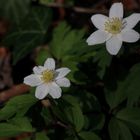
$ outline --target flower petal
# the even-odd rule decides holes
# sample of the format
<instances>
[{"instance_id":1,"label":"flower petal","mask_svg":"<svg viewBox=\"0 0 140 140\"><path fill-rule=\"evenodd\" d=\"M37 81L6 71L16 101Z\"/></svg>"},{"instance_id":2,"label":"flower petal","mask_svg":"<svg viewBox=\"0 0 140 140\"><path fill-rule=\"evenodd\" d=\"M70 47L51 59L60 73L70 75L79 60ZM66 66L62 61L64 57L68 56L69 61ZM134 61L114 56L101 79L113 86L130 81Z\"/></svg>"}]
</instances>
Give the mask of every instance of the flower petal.
<instances>
[{"instance_id":1,"label":"flower petal","mask_svg":"<svg viewBox=\"0 0 140 140\"><path fill-rule=\"evenodd\" d=\"M51 98L57 99L61 97L61 93L62 91L60 87L55 83L53 83L50 85L50 89L49 94L53 97Z\"/></svg>"},{"instance_id":2,"label":"flower petal","mask_svg":"<svg viewBox=\"0 0 140 140\"><path fill-rule=\"evenodd\" d=\"M56 78L55 79L57 80L61 78L62 78L68 74L71 70L67 68L60 68L56 70Z\"/></svg>"},{"instance_id":3,"label":"flower petal","mask_svg":"<svg viewBox=\"0 0 140 140\"><path fill-rule=\"evenodd\" d=\"M109 17L112 18L114 17L123 18L123 4L121 3L114 3L111 7L109 13Z\"/></svg>"},{"instance_id":4,"label":"flower petal","mask_svg":"<svg viewBox=\"0 0 140 140\"><path fill-rule=\"evenodd\" d=\"M49 70L54 70L55 68L55 62L53 58L49 58L45 61L44 66L45 68Z\"/></svg>"},{"instance_id":5,"label":"flower petal","mask_svg":"<svg viewBox=\"0 0 140 140\"><path fill-rule=\"evenodd\" d=\"M111 38L106 42L106 48L108 52L112 55L116 55L119 51L122 45L122 41L115 36Z\"/></svg>"},{"instance_id":6,"label":"flower petal","mask_svg":"<svg viewBox=\"0 0 140 140\"><path fill-rule=\"evenodd\" d=\"M49 92L49 85L45 84L43 84L41 85L36 88L35 95L36 98L41 99L45 98L45 97Z\"/></svg>"},{"instance_id":7,"label":"flower petal","mask_svg":"<svg viewBox=\"0 0 140 140\"><path fill-rule=\"evenodd\" d=\"M122 39L123 41L128 42L137 42L135 41L139 40L140 36L139 33L132 29L130 30L128 30L121 33Z\"/></svg>"},{"instance_id":8,"label":"flower petal","mask_svg":"<svg viewBox=\"0 0 140 140\"><path fill-rule=\"evenodd\" d=\"M105 23L108 19L108 17L101 14L95 14L97 15L93 15L91 18L92 21L94 25L97 29L104 30L105 28L104 23L105 25Z\"/></svg>"},{"instance_id":9,"label":"flower petal","mask_svg":"<svg viewBox=\"0 0 140 140\"><path fill-rule=\"evenodd\" d=\"M96 31L89 36L86 42L89 44L87 45L91 45L103 43L109 38L109 34L103 31L99 30Z\"/></svg>"},{"instance_id":10,"label":"flower petal","mask_svg":"<svg viewBox=\"0 0 140 140\"><path fill-rule=\"evenodd\" d=\"M32 74L24 78L24 83L28 85L33 86L33 87L36 86L40 85L42 83L41 79L39 75Z\"/></svg>"},{"instance_id":11,"label":"flower petal","mask_svg":"<svg viewBox=\"0 0 140 140\"><path fill-rule=\"evenodd\" d=\"M126 22L126 26L125 27L126 29L130 29L134 28L136 24L140 21L140 14L138 13L136 13L131 15L128 17L123 19L125 20L122 21Z\"/></svg>"},{"instance_id":12,"label":"flower petal","mask_svg":"<svg viewBox=\"0 0 140 140\"><path fill-rule=\"evenodd\" d=\"M33 72L36 74L40 74L46 69L42 66L36 66L33 68Z\"/></svg>"},{"instance_id":13,"label":"flower petal","mask_svg":"<svg viewBox=\"0 0 140 140\"><path fill-rule=\"evenodd\" d=\"M66 78L61 78L57 80L56 83L61 87L70 87L70 81Z\"/></svg>"}]
</instances>

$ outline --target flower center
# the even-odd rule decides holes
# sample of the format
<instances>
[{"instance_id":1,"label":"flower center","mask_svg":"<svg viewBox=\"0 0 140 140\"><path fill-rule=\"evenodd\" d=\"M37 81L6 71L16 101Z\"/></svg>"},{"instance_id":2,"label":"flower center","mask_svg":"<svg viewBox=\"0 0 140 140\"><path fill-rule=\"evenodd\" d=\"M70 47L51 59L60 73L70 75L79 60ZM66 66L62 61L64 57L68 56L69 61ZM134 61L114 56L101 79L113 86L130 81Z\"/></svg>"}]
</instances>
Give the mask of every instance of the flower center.
<instances>
[{"instance_id":1,"label":"flower center","mask_svg":"<svg viewBox=\"0 0 140 140\"><path fill-rule=\"evenodd\" d=\"M123 27L123 25L122 20L116 17L114 18L112 18L107 21L106 21L104 25L105 25L105 31L107 31L107 32L112 34L116 34L120 33Z\"/></svg>"},{"instance_id":2,"label":"flower center","mask_svg":"<svg viewBox=\"0 0 140 140\"><path fill-rule=\"evenodd\" d=\"M46 70L42 72L42 76L41 79L46 83L53 81L54 77L54 72L51 70Z\"/></svg>"}]
</instances>

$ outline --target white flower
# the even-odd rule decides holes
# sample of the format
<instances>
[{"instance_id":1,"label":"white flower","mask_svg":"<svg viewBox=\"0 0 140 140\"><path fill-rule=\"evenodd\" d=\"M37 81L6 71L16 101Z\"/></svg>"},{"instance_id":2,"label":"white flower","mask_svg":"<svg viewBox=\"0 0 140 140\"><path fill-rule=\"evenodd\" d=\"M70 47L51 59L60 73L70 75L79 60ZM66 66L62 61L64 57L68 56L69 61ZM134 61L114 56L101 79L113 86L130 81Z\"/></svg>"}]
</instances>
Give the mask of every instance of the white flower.
<instances>
[{"instance_id":1,"label":"white flower","mask_svg":"<svg viewBox=\"0 0 140 140\"><path fill-rule=\"evenodd\" d=\"M91 19L93 23L98 30L91 34L87 40L88 45L93 45L102 43L106 42L106 48L108 52L112 55L116 55L119 51L122 45L122 42L136 42L140 37L139 33L132 29L140 20L140 15L139 13L135 13L126 18L123 19L123 7L122 3L114 3L110 9L109 13L109 17L103 16L105 15L97 14L92 16Z\"/></svg>"},{"instance_id":2,"label":"white flower","mask_svg":"<svg viewBox=\"0 0 140 140\"><path fill-rule=\"evenodd\" d=\"M66 68L60 68L55 70L55 63L54 59L50 58L49 58L45 61L44 66L35 66L33 69L34 74L32 74L24 78L24 83L33 87L36 86L37 86L35 93L36 98L41 99L45 98L46 95L49 94L53 97L52 98L56 99L60 97L61 97L61 93L62 91L60 87L69 87L70 85L70 81L66 78L65 77L70 71L70 69Z\"/></svg>"}]
</instances>

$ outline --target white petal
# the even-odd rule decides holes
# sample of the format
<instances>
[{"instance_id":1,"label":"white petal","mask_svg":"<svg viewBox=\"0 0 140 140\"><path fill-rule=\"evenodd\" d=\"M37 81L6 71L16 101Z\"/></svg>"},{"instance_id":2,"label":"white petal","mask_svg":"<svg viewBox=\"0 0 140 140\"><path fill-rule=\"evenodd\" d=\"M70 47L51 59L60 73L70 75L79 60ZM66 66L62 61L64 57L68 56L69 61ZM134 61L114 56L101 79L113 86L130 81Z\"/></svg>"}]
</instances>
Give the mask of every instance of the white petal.
<instances>
[{"instance_id":1,"label":"white petal","mask_svg":"<svg viewBox=\"0 0 140 140\"><path fill-rule=\"evenodd\" d=\"M70 81L66 78L61 78L57 80L56 83L61 87L70 87Z\"/></svg>"},{"instance_id":2,"label":"white petal","mask_svg":"<svg viewBox=\"0 0 140 140\"><path fill-rule=\"evenodd\" d=\"M108 19L109 18L105 16L100 14L95 14L97 15L93 15L91 18L92 21L95 27L101 30L104 30L105 27L104 26L105 23Z\"/></svg>"},{"instance_id":3,"label":"white petal","mask_svg":"<svg viewBox=\"0 0 140 140\"><path fill-rule=\"evenodd\" d=\"M54 70L55 68L55 62L53 58L49 58L45 61L44 66L45 68L49 70Z\"/></svg>"},{"instance_id":4,"label":"white petal","mask_svg":"<svg viewBox=\"0 0 140 140\"><path fill-rule=\"evenodd\" d=\"M130 16L126 18L125 17L123 21L127 23L126 24L125 28L130 29L134 28L136 24L140 21L140 14L138 13L137 13L130 15Z\"/></svg>"},{"instance_id":5,"label":"white petal","mask_svg":"<svg viewBox=\"0 0 140 140\"><path fill-rule=\"evenodd\" d=\"M24 83L31 86L37 86L41 84L42 83L41 79L39 75L32 74L24 78Z\"/></svg>"},{"instance_id":6,"label":"white petal","mask_svg":"<svg viewBox=\"0 0 140 140\"><path fill-rule=\"evenodd\" d=\"M36 98L41 99L45 98L49 91L49 86L47 84L43 84L41 85L36 88L35 95Z\"/></svg>"},{"instance_id":7,"label":"white petal","mask_svg":"<svg viewBox=\"0 0 140 140\"><path fill-rule=\"evenodd\" d=\"M122 41L115 36L111 38L106 42L106 48L108 52L112 55L116 55L119 51L122 45Z\"/></svg>"},{"instance_id":8,"label":"white petal","mask_svg":"<svg viewBox=\"0 0 140 140\"><path fill-rule=\"evenodd\" d=\"M59 80L57 79L62 78L68 74L71 70L67 68L60 68L56 70L56 78L54 79Z\"/></svg>"},{"instance_id":9,"label":"white petal","mask_svg":"<svg viewBox=\"0 0 140 140\"><path fill-rule=\"evenodd\" d=\"M103 43L109 38L109 34L103 31L99 30L96 31L89 36L86 42L89 44L87 45L91 45Z\"/></svg>"},{"instance_id":10,"label":"white petal","mask_svg":"<svg viewBox=\"0 0 140 140\"><path fill-rule=\"evenodd\" d=\"M135 31L132 29L130 30L128 30L121 33L122 37L122 40L125 42L134 42L138 41L140 37L139 33Z\"/></svg>"},{"instance_id":11,"label":"white petal","mask_svg":"<svg viewBox=\"0 0 140 140\"><path fill-rule=\"evenodd\" d=\"M36 66L33 68L33 72L36 74L40 74L46 69L44 67L40 66Z\"/></svg>"},{"instance_id":12,"label":"white petal","mask_svg":"<svg viewBox=\"0 0 140 140\"><path fill-rule=\"evenodd\" d=\"M123 4L121 3L114 3L111 7L109 13L109 17L112 18L114 17L123 18Z\"/></svg>"},{"instance_id":13,"label":"white petal","mask_svg":"<svg viewBox=\"0 0 140 140\"><path fill-rule=\"evenodd\" d=\"M60 87L55 83L53 83L50 85L50 89L49 94L53 97L51 98L57 99L61 97L61 93L62 91Z\"/></svg>"}]
</instances>

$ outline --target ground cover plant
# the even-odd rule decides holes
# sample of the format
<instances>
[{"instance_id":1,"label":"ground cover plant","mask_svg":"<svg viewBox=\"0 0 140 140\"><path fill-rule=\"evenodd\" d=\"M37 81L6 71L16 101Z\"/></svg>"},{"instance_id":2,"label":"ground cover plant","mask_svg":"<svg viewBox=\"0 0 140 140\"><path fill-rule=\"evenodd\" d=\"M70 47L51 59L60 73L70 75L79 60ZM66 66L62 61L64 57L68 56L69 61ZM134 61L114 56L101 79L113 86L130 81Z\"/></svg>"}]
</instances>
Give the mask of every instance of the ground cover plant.
<instances>
[{"instance_id":1,"label":"ground cover plant","mask_svg":"<svg viewBox=\"0 0 140 140\"><path fill-rule=\"evenodd\" d=\"M0 94L0 139L9 140L13 139L18 140L106 140L140 140L140 39L140 22L140 11L139 6L140 2L135 0L120 1L88 0L86 2L83 0L7 0L0 0Z\"/></svg>"}]
</instances>

